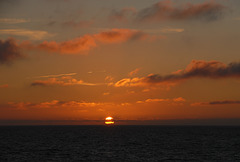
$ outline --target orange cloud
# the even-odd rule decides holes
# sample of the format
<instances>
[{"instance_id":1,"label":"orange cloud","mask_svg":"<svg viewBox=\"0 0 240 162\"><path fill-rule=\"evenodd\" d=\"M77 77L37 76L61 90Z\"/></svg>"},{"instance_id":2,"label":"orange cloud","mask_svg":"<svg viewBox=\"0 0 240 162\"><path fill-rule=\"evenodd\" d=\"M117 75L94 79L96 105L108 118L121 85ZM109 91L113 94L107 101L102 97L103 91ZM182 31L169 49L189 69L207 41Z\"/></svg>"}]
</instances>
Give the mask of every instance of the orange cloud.
<instances>
[{"instance_id":1,"label":"orange cloud","mask_svg":"<svg viewBox=\"0 0 240 162\"><path fill-rule=\"evenodd\" d=\"M112 29L109 31L105 31L94 35L95 39L103 43L120 43L125 42L131 40L140 40L149 39L153 39L153 37L138 30L130 29Z\"/></svg>"},{"instance_id":2,"label":"orange cloud","mask_svg":"<svg viewBox=\"0 0 240 162\"><path fill-rule=\"evenodd\" d=\"M130 29L112 29L110 30L101 32L97 34L87 34L77 38L67 41L60 42L50 41L45 41L41 43L36 45L30 42L23 42L21 43L21 47L25 49L38 49L43 50L49 52L55 52L63 54L81 54L85 53L94 48L102 44L122 43L125 42L133 40L153 40L157 38L155 37L147 34L138 30Z\"/></svg>"},{"instance_id":3,"label":"orange cloud","mask_svg":"<svg viewBox=\"0 0 240 162\"><path fill-rule=\"evenodd\" d=\"M137 78L126 78L122 79L114 84L115 87L129 87L140 86L144 86L147 84L144 82L144 78L140 78L136 77Z\"/></svg>"},{"instance_id":4,"label":"orange cloud","mask_svg":"<svg viewBox=\"0 0 240 162\"><path fill-rule=\"evenodd\" d=\"M173 101L178 102L185 102L187 100L181 97L177 97L179 98L174 98Z\"/></svg>"},{"instance_id":5,"label":"orange cloud","mask_svg":"<svg viewBox=\"0 0 240 162\"><path fill-rule=\"evenodd\" d=\"M163 102L174 102L172 103L176 102L174 103L180 102L181 103L186 101L184 98L180 97L177 98L169 99L168 98L166 99L157 98L153 99L147 99L142 101L138 101L135 103L148 103Z\"/></svg>"},{"instance_id":6,"label":"orange cloud","mask_svg":"<svg viewBox=\"0 0 240 162\"><path fill-rule=\"evenodd\" d=\"M32 48L44 50L50 52L58 52L64 54L72 54L81 53L85 51L88 51L93 48L97 46L96 42L93 36L89 35L84 35L84 36L77 38L76 38L72 40L61 42L60 43L53 41L51 42L45 41L42 43L36 46L32 45L31 49Z\"/></svg>"}]
</instances>

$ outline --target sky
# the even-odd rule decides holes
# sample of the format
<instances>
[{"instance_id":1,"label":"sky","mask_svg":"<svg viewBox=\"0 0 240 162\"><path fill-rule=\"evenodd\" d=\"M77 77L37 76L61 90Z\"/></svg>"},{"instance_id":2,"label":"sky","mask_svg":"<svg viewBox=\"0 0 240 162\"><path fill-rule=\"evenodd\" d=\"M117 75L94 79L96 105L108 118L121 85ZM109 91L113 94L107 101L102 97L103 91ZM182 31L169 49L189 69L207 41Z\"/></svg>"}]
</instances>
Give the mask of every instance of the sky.
<instances>
[{"instance_id":1,"label":"sky","mask_svg":"<svg viewBox=\"0 0 240 162\"><path fill-rule=\"evenodd\" d=\"M179 124L183 123L194 124L198 123L211 124L240 124L240 34L240 1L236 0L123 0L18 0L12 1L0 0L0 125L13 124L103 124L104 117L111 116L120 124Z\"/></svg>"}]
</instances>

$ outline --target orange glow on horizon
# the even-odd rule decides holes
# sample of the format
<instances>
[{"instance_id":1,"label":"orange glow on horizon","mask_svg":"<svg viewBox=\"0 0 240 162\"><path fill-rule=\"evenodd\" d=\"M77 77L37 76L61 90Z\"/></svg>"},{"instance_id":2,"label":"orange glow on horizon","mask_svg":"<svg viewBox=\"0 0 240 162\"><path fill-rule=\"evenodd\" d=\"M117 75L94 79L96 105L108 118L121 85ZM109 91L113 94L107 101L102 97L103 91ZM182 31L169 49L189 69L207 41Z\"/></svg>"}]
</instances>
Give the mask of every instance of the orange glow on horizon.
<instances>
[{"instance_id":1,"label":"orange glow on horizon","mask_svg":"<svg viewBox=\"0 0 240 162\"><path fill-rule=\"evenodd\" d=\"M111 125L114 124L114 121L105 121L106 126L107 125Z\"/></svg>"}]
</instances>

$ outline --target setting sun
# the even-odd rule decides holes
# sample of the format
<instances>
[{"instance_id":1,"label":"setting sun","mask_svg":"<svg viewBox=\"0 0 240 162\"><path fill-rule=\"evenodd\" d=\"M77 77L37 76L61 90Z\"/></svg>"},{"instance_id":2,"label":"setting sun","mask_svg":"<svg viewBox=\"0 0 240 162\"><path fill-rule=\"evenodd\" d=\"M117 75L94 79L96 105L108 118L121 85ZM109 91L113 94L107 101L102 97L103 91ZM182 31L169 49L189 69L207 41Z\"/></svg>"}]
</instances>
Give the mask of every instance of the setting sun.
<instances>
[{"instance_id":1,"label":"setting sun","mask_svg":"<svg viewBox=\"0 0 240 162\"><path fill-rule=\"evenodd\" d=\"M115 123L113 119L113 117L109 117L111 116L105 118L105 124L108 125L113 125Z\"/></svg>"}]
</instances>

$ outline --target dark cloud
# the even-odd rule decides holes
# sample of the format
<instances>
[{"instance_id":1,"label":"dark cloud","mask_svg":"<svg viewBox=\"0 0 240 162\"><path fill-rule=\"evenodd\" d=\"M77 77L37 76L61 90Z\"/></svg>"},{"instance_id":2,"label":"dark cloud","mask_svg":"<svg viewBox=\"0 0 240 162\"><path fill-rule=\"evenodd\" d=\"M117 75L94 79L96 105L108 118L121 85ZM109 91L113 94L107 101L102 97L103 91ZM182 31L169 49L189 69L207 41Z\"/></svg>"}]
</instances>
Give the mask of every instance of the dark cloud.
<instances>
[{"instance_id":1,"label":"dark cloud","mask_svg":"<svg viewBox=\"0 0 240 162\"><path fill-rule=\"evenodd\" d=\"M139 21L154 22L168 20L194 20L213 21L219 19L222 15L224 10L226 7L213 1L206 2L199 4L192 4L190 3L179 6L174 6L174 4L169 0L164 0L166 1L161 1L151 6L140 11L137 15L137 20Z\"/></svg>"},{"instance_id":2,"label":"dark cloud","mask_svg":"<svg viewBox=\"0 0 240 162\"><path fill-rule=\"evenodd\" d=\"M169 75L163 76L157 74L151 75L145 78L146 83L147 82L154 83L165 82L174 81L178 81L192 78L196 77L211 78L215 79L218 78L237 77L240 77L240 62L231 63L227 65L221 62L215 61L209 61L209 62L198 60L193 60L184 70L180 70L174 73Z\"/></svg>"},{"instance_id":3,"label":"dark cloud","mask_svg":"<svg viewBox=\"0 0 240 162\"><path fill-rule=\"evenodd\" d=\"M24 55L21 53L20 48L14 39L6 39L8 40L3 41L5 40L0 40L0 64L7 64L11 63L15 60L17 59L24 58Z\"/></svg>"},{"instance_id":4,"label":"dark cloud","mask_svg":"<svg viewBox=\"0 0 240 162\"><path fill-rule=\"evenodd\" d=\"M213 79L230 78L240 78L240 62L234 62L227 65L221 62L215 61L208 61L210 62L199 60L194 60L183 70L178 70L178 71L171 74L162 76L163 75L155 74L151 74L145 77L139 78L125 78L115 83L114 86L119 87L141 86L157 85L161 85L163 84L172 86L181 81L182 81L193 78L209 78Z\"/></svg>"},{"instance_id":5,"label":"dark cloud","mask_svg":"<svg viewBox=\"0 0 240 162\"><path fill-rule=\"evenodd\" d=\"M226 100L224 101L217 101L209 102L210 105L214 105L223 104L240 104L240 101Z\"/></svg>"},{"instance_id":6,"label":"dark cloud","mask_svg":"<svg viewBox=\"0 0 240 162\"><path fill-rule=\"evenodd\" d=\"M222 101L217 101L205 102L201 102L190 104L193 106L200 106L215 105L221 105L236 104L240 104L240 101L238 100L224 100Z\"/></svg>"}]
</instances>

